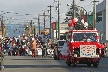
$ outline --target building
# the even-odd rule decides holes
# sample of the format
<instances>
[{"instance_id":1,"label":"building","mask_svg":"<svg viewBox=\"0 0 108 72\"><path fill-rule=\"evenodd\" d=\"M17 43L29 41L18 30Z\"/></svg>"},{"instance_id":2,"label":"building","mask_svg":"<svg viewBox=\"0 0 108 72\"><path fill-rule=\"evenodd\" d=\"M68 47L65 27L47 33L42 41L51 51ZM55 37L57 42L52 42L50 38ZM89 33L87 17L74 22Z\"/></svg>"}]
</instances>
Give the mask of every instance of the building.
<instances>
[{"instance_id":1,"label":"building","mask_svg":"<svg viewBox=\"0 0 108 72\"><path fill-rule=\"evenodd\" d=\"M68 28L68 24L66 23L61 23L60 26L60 30L67 30Z\"/></svg>"},{"instance_id":2,"label":"building","mask_svg":"<svg viewBox=\"0 0 108 72\"><path fill-rule=\"evenodd\" d=\"M108 40L108 29L107 31L108 25L108 19L107 21L108 17L108 1L107 0L103 0L103 2L102 2L96 6L97 20L97 22L96 27L99 32L99 33L101 37L101 41L104 43L106 43L106 40ZM100 19L98 18L101 17Z\"/></svg>"},{"instance_id":3,"label":"building","mask_svg":"<svg viewBox=\"0 0 108 72\"><path fill-rule=\"evenodd\" d=\"M68 24L66 23L61 23L60 26L60 35L64 35L68 30ZM58 39L58 29L56 33L56 30L53 30L52 34L53 32L53 38L56 39L56 35Z\"/></svg>"}]
</instances>

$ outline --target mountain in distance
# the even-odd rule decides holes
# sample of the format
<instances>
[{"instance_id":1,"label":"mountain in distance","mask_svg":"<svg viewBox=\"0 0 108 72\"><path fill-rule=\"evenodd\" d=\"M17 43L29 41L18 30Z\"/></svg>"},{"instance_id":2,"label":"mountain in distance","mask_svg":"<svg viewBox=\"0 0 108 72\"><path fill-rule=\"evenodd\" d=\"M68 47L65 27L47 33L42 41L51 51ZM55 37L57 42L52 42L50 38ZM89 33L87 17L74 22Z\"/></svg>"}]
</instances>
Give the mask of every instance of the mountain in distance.
<instances>
[{"instance_id":1,"label":"mountain in distance","mask_svg":"<svg viewBox=\"0 0 108 72\"><path fill-rule=\"evenodd\" d=\"M24 25L22 24L5 24L7 31L9 37L10 35L10 37L22 35L24 32ZM42 26L40 26L40 30L43 30L45 28ZM38 26L36 26L36 27L38 31Z\"/></svg>"}]
</instances>

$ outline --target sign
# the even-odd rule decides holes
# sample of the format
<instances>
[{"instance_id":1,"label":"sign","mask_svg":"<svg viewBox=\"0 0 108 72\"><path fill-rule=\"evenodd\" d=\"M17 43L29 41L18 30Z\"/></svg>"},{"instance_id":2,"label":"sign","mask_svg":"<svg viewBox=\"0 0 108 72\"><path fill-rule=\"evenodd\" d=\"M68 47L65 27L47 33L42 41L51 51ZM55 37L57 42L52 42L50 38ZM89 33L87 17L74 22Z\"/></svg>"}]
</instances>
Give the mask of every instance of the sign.
<instances>
[{"instance_id":1,"label":"sign","mask_svg":"<svg viewBox=\"0 0 108 72\"><path fill-rule=\"evenodd\" d=\"M96 56L96 45L80 45L80 57L92 57Z\"/></svg>"},{"instance_id":2,"label":"sign","mask_svg":"<svg viewBox=\"0 0 108 72\"><path fill-rule=\"evenodd\" d=\"M50 38L50 35L44 35L44 38Z\"/></svg>"},{"instance_id":3,"label":"sign","mask_svg":"<svg viewBox=\"0 0 108 72\"><path fill-rule=\"evenodd\" d=\"M45 35L48 35L48 32L45 32Z\"/></svg>"},{"instance_id":4,"label":"sign","mask_svg":"<svg viewBox=\"0 0 108 72\"><path fill-rule=\"evenodd\" d=\"M87 17L88 27L91 27L92 25L93 15L88 15Z\"/></svg>"},{"instance_id":5,"label":"sign","mask_svg":"<svg viewBox=\"0 0 108 72\"><path fill-rule=\"evenodd\" d=\"M58 30L58 22L56 22L56 30Z\"/></svg>"},{"instance_id":6,"label":"sign","mask_svg":"<svg viewBox=\"0 0 108 72\"><path fill-rule=\"evenodd\" d=\"M49 29L45 29L43 38L49 38L50 37L49 33Z\"/></svg>"},{"instance_id":7,"label":"sign","mask_svg":"<svg viewBox=\"0 0 108 72\"><path fill-rule=\"evenodd\" d=\"M52 29L55 30L56 28L56 22L53 22L52 25Z\"/></svg>"},{"instance_id":8,"label":"sign","mask_svg":"<svg viewBox=\"0 0 108 72\"><path fill-rule=\"evenodd\" d=\"M57 29L58 31L58 22L53 22L52 25L52 29L55 30Z\"/></svg>"}]
</instances>

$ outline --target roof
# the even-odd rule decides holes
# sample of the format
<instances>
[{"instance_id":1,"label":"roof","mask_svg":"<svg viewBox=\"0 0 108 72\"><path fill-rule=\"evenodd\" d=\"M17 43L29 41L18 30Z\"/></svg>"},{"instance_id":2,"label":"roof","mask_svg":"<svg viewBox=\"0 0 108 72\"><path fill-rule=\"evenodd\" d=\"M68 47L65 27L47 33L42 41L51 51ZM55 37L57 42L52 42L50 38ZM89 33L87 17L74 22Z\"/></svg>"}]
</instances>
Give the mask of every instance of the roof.
<instances>
[{"instance_id":1,"label":"roof","mask_svg":"<svg viewBox=\"0 0 108 72\"><path fill-rule=\"evenodd\" d=\"M96 30L70 30L72 31L68 31L71 32L99 32Z\"/></svg>"}]
</instances>

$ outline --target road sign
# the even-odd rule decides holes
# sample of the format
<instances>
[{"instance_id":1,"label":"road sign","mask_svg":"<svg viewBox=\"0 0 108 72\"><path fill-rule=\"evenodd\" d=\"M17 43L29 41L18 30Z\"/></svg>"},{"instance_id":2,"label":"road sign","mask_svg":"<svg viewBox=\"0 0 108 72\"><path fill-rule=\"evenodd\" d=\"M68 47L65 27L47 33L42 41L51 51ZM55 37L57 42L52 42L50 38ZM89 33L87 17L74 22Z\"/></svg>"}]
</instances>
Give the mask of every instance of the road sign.
<instances>
[{"instance_id":1,"label":"road sign","mask_svg":"<svg viewBox=\"0 0 108 72\"><path fill-rule=\"evenodd\" d=\"M44 35L44 38L48 38L48 35Z\"/></svg>"},{"instance_id":2,"label":"road sign","mask_svg":"<svg viewBox=\"0 0 108 72\"><path fill-rule=\"evenodd\" d=\"M88 15L87 17L88 27L91 27L92 22L93 18L93 15Z\"/></svg>"},{"instance_id":3,"label":"road sign","mask_svg":"<svg viewBox=\"0 0 108 72\"><path fill-rule=\"evenodd\" d=\"M56 28L56 22L53 22L52 25L52 29L55 30Z\"/></svg>"},{"instance_id":4,"label":"road sign","mask_svg":"<svg viewBox=\"0 0 108 72\"><path fill-rule=\"evenodd\" d=\"M48 35L48 32L45 32L45 35Z\"/></svg>"},{"instance_id":5,"label":"road sign","mask_svg":"<svg viewBox=\"0 0 108 72\"><path fill-rule=\"evenodd\" d=\"M44 35L44 38L50 38L50 35Z\"/></svg>"}]
</instances>

